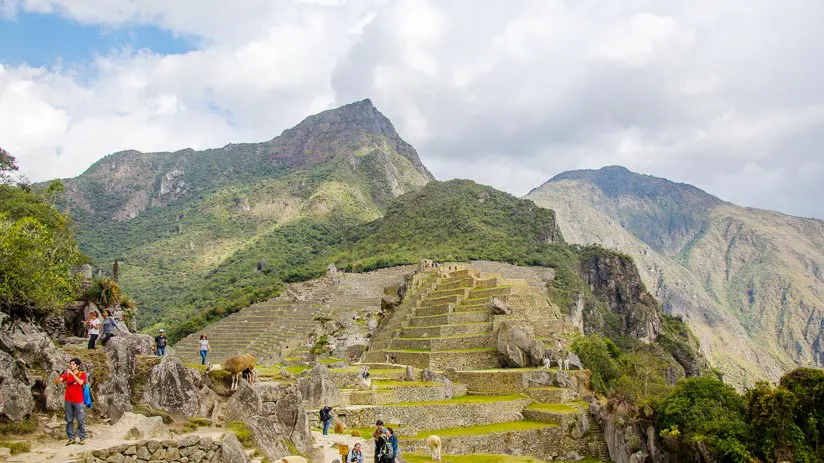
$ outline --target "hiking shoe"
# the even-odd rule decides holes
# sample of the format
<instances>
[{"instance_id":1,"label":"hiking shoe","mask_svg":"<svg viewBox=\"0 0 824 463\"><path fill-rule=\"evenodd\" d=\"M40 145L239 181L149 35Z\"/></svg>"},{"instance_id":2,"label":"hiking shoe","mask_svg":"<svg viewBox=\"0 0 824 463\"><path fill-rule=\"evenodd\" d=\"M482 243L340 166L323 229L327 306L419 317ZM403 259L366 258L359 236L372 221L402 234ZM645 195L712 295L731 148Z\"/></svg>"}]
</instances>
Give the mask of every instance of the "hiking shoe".
<instances>
[{"instance_id":1,"label":"hiking shoe","mask_svg":"<svg viewBox=\"0 0 824 463\"><path fill-rule=\"evenodd\" d=\"M69 439L67 443L66 442L66 446L73 445L71 444L75 444L78 442L74 439Z\"/></svg>"},{"instance_id":2,"label":"hiking shoe","mask_svg":"<svg viewBox=\"0 0 824 463\"><path fill-rule=\"evenodd\" d=\"M85 445L85 439L80 439L78 443L80 445Z\"/></svg>"}]
</instances>

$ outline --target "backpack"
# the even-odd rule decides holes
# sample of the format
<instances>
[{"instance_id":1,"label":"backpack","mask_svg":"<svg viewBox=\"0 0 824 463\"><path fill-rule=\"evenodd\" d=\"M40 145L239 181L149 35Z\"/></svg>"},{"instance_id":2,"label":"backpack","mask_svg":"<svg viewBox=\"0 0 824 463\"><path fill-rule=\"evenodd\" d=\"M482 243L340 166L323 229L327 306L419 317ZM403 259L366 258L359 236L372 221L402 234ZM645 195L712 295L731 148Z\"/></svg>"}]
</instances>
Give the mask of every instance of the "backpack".
<instances>
[{"instance_id":1,"label":"backpack","mask_svg":"<svg viewBox=\"0 0 824 463\"><path fill-rule=\"evenodd\" d=\"M379 441L380 448L379 457L381 461L391 462L394 458L394 449L392 445L388 439L381 438Z\"/></svg>"},{"instance_id":2,"label":"backpack","mask_svg":"<svg viewBox=\"0 0 824 463\"><path fill-rule=\"evenodd\" d=\"M329 420L329 413L326 407L325 407L320 410L320 412L319 417L321 422L324 422Z\"/></svg>"},{"instance_id":3,"label":"backpack","mask_svg":"<svg viewBox=\"0 0 824 463\"><path fill-rule=\"evenodd\" d=\"M84 403L86 407L87 408L91 408L93 404L90 387L88 383L89 382L85 382L83 388Z\"/></svg>"}]
</instances>

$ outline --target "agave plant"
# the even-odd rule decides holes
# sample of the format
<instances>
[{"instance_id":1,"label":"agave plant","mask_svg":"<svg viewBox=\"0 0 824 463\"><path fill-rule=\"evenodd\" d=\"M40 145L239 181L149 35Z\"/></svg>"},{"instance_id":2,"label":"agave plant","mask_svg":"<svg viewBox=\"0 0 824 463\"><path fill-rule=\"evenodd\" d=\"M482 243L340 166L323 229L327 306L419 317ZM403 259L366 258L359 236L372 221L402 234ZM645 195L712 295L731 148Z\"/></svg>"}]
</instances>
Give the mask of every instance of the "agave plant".
<instances>
[{"instance_id":1,"label":"agave plant","mask_svg":"<svg viewBox=\"0 0 824 463\"><path fill-rule=\"evenodd\" d=\"M121 292L117 282L110 278L104 278L102 279L96 279L88 289L86 294L90 300L102 308L111 307L121 303Z\"/></svg>"}]
</instances>

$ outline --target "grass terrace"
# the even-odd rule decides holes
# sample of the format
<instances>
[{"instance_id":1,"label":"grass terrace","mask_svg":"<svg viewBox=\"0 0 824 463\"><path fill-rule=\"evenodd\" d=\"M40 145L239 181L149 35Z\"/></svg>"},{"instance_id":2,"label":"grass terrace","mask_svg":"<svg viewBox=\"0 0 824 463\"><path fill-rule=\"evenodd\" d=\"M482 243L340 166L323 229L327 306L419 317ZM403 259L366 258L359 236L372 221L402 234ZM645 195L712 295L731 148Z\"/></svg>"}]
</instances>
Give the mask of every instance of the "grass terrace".
<instances>
[{"instance_id":1,"label":"grass terrace","mask_svg":"<svg viewBox=\"0 0 824 463\"><path fill-rule=\"evenodd\" d=\"M410 406L433 405L469 404L489 403L528 399L527 396L520 394L512 394L508 395L467 395L447 400L420 402L400 402L392 405L397 406Z\"/></svg>"},{"instance_id":2,"label":"grass terrace","mask_svg":"<svg viewBox=\"0 0 824 463\"><path fill-rule=\"evenodd\" d=\"M535 429L540 429L559 426L557 424L544 422L526 421L514 421L510 422L473 426L469 426L420 431L415 437L405 437L401 436L401 439L417 440L421 439L425 439L432 434L436 434L442 438L447 437L482 435L503 432L510 432L525 431Z\"/></svg>"},{"instance_id":3,"label":"grass terrace","mask_svg":"<svg viewBox=\"0 0 824 463\"><path fill-rule=\"evenodd\" d=\"M525 410L533 410L557 413L576 413L580 412L585 404L586 403L581 401L571 402L572 403L560 404L532 403Z\"/></svg>"},{"instance_id":4,"label":"grass terrace","mask_svg":"<svg viewBox=\"0 0 824 463\"><path fill-rule=\"evenodd\" d=\"M373 387L377 387L377 389L392 389L398 387L434 387L441 386L443 383L435 382L413 381L380 380L373 380L372 383Z\"/></svg>"}]
</instances>

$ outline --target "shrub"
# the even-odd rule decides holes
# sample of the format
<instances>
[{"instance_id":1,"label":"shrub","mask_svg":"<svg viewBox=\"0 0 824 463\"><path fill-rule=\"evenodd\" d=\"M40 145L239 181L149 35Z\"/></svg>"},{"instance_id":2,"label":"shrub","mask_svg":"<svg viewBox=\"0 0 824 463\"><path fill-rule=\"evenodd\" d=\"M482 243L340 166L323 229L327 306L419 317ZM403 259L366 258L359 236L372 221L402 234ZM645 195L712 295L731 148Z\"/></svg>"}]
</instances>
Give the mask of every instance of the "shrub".
<instances>
[{"instance_id":1,"label":"shrub","mask_svg":"<svg viewBox=\"0 0 824 463\"><path fill-rule=\"evenodd\" d=\"M0 447L4 447L10 449L12 455L23 453L30 452L31 448L31 443L26 441L20 442L0 441Z\"/></svg>"},{"instance_id":2,"label":"shrub","mask_svg":"<svg viewBox=\"0 0 824 463\"><path fill-rule=\"evenodd\" d=\"M251 448L253 444L251 433L247 426L244 422L240 421L236 421L228 424L226 429L235 433L238 439L244 448Z\"/></svg>"},{"instance_id":3,"label":"shrub","mask_svg":"<svg viewBox=\"0 0 824 463\"><path fill-rule=\"evenodd\" d=\"M619 353L617 346L609 339L597 334L580 337L573 342L572 347L573 352L578 356L585 367L591 370L592 375L591 377L593 388L596 392L607 396L611 390L618 375L618 366L616 359Z\"/></svg>"}]
</instances>

